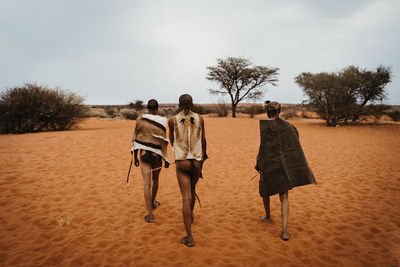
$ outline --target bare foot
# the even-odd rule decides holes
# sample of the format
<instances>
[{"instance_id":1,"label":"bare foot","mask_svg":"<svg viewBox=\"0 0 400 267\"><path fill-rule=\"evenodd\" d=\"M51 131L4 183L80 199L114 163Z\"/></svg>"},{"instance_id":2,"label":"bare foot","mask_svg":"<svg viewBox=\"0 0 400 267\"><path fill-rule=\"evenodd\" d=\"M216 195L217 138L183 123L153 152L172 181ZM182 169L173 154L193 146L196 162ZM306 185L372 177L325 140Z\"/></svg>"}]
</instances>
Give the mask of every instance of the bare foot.
<instances>
[{"instance_id":1,"label":"bare foot","mask_svg":"<svg viewBox=\"0 0 400 267\"><path fill-rule=\"evenodd\" d=\"M260 216L261 221L266 222L270 224L272 221L270 217L264 216Z\"/></svg>"},{"instance_id":2,"label":"bare foot","mask_svg":"<svg viewBox=\"0 0 400 267\"><path fill-rule=\"evenodd\" d=\"M189 238L186 236L181 239L181 243L187 246L188 247L193 247L194 245L193 238Z\"/></svg>"},{"instance_id":3,"label":"bare foot","mask_svg":"<svg viewBox=\"0 0 400 267\"><path fill-rule=\"evenodd\" d=\"M151 223L155 221L155 219L153 215L146 215L145 217L144 215L144 219L147 223Z\"/></svg>"},{"instance_id":4,"label":"bare foot","mask_svg":"<svg viewBox=\"0 0 400 267\"><path fill-rule=\"evenodd\" d=\"M290 234L286 232L287 233L282 233L281 238L283 241L288 241L290 237Z\"/></svg>"}]
</instances>

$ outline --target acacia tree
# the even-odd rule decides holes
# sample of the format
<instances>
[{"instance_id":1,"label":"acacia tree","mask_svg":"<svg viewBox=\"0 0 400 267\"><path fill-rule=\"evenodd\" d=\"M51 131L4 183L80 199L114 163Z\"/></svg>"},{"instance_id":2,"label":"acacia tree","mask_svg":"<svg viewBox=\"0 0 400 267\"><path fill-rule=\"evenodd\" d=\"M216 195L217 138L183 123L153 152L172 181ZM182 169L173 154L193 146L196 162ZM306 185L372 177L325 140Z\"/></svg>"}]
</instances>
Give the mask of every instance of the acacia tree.
<instances>
[{"instance_id":1,"label":"acacia tree","mask_svg":"<svg viewBox=\"0 0 400 267\"><path fill-rule=\"evenodd\" d=\"M337 73L328 73L324 72L315 74L309 73L302 73L295 78L296 83L302 88L304 92L308 95L310 104L314 106L321 117L325 119L328 126L333 126L340 122L346 122L350 120L353 122L357 121L361 115L368 115L368 109L365 108L366 104L384 100L386 96L384 88L391 79L391 71L389 67L379 66L376 71L372 71L353 66L350 66Z\"/></svg>"},{"instance_id":2,"label":"acacia tree","mask_svg":"<svg viewBox=\"0 0 400 267\"><path fill-rule=\"evenodd\" d=\"M239 102L248 99L259 99L264 93L266 85L269 84L276 86L278 72L279 68L271 68L263 66L252 66L252 63L248 59L242 58L229 57L225 59L217 59L217 66L208 66L207 80L218 82L221 89L209 89L211 94L229 95L231 101L232 113L232 117L236 117L236 108Z\"/></svg>"},{"instance_id":3,"label":"acacia tree","mask_svg":"<svg viewBox=\"0 0 400 267\"><path fill-rule=\"evenodd\" d=\"M309 101L312 106L315 107L318 113L322 118L326 120L327 125L331 125L338 119L337 116L338 115L336 111L341 97L337 97L339 92L335 88L339 88L338 83L338 79L334 74L325 72L314 74L307 72L305 72L296 77L296 81L299 85L303 87L304 92L308 95L310 99Z\"/></svg>"},{"instance_id":4,"label":"acacia tree","mask_svg":"<svg viewBox=\"0 0 400 267\"><path fill-rule=\"evenodd\" d=\"M368 103L373 103L377 101L383 101L386 97L385 86L391 82L392 75L390 67L386 67L381 65L377 67L376 71L364 69L356 68L357 73L361 80L361 84L357 90L359 107L353 115L353 122L357 120L363 113L364 106Z\"/></svg>"}]
</instances>

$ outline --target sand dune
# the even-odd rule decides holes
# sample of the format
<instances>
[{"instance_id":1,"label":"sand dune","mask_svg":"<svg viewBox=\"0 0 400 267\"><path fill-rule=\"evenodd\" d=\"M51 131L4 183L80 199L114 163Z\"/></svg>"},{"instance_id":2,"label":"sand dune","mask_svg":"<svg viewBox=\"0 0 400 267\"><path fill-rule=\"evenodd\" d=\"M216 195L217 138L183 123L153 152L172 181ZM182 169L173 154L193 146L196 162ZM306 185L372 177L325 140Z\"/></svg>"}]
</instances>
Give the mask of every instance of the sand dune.
<instances>
[{"instance_id":1,"label":"sand dune","mask_svg":"<svg viewBox=\"0 0 400 267\"><path fill-rule=\"evenodd\" d=\"M400 266L400 125L327 128L320 120L292 120L299 131L303 148L319 184L292 189L289 194L290 207L289 228L291 240L285 243L279 238L281 229L279 198L272 197L271 205L273 222L269 225L260 221L258 216L263 215L262 201L258 194L258 178L248 181L256 174L254 167L259 143L258 118L218 118L206 117L205 124L210 159L204 165L204 179L197 185L203 208L196 206L193 230L196 246L190 249L180 244L180 238L185 235L181 214L181 200L174 167L162 170L158 198L162 205L155 211L156 222L152 224L145 223L143 217L146 213L143 197L143 184L138 168L134 168L129 184L125 181L130 159L130 151L134 122L122 120L89 119L82 124L79 130L0 136L0 266L79 266L83 265L120 266L155 266L185 265L206 266ZM70 225L61 227L57 220L69 216Z\"/></svg>"}]
</instances>

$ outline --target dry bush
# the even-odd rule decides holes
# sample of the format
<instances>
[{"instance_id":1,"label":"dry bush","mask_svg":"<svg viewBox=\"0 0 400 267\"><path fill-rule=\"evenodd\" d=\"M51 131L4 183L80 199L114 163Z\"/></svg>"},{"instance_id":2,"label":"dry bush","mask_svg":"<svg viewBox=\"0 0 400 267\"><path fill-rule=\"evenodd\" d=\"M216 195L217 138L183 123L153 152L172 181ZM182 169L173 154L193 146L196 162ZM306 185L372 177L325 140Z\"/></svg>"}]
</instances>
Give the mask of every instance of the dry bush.
<instances>
[{"instance_id":1,"label":"dry bush","mask_svg":"<svg viewBox=\"0 0 400 267\"><path fill-rule=\"evenodd\" d=\"M86 112L85 117L91 117L104 118L108 118L108 116L104 110L105 109L94 109L92 108L90 109Z\"/></svg>"},{"instance_id":2,"label":"dry bush","mask_svg":"<svg viewBox=\"0 0 400 267\"><path fill-rule=\"evenodd\" d=\"M202 115L207 114L213 113L215 112L214 109L211 108L204 105L196 104L194 105L193 106L192 111L194 112Z\"/></svg>"},{"instance_id":3,"label":"dry bush","mask_svg":"<svg viewBox=\"0 0 400 267\"><path fill-rule=\"evenodd\" d=\"M126 119L131 120L136 120L138 118L139 114L138 112L132 109L122 109L120 112L122 116Z\"/></svg>"},{"instance_id":4,"label":"dry bush","mask_svg":"<svg viewBox=\"0 0 400 267\"><path fill-rule=\"evenodd\" d=\"M288 119L293 118L297 116L297 111L294 109L286 108L288 109L283 109L281 117L282 116L284 119Z\"/></svg>"},{"instance_id":5,"label":"dry bush","mask_svg":"<svg viewBox=\"0 0 400 267\"><path fill-rule=\"evenodd\" d=\"M167 113L164 109L159 109L157 113L157 115L165 117L167 117L168 114Z\"/></svg>"},{"instance_id":6,"label":"dry bush","mask_svg":"<svg viewBox=\"0 0 400 267\"><path fill-rule=\"evenodd\" d=\"M364 116L360 116L361 121L363 117L371 117L374 119L375 123L377 123L379 118L381 118L385 111L389 109L389 106L383 104L379 104L375 105L371 104L371 105L364 106L363 111Z\"/></svg>"},{"instance_id":7,"label":"dry bush","mask_svg":"<svg viewBox=\"0 0 400 267\"><path fill-rule=\"evenodd\" d=\"M167 116L171 116L176 114L177 110L176 108L164 108L162 109L163 111L166 115Z\"/></svg>"},{"instance_id":8,"label":"dry bush","mask_svg":"<svg viewBox=\"0 0 400 267\"><path fill-rule=\"evenodd\" d=\"M139 111L145 108L145 107L142 100L137 100L134 102L130 102L128 105L129 108L132 109L136 109L134 110Z\"/></svg>"},{"instance_id":9,"label":"dry bush","mask_svg":"<svg viewBox=\"0 0 400 267\"><path fill-rule=\"evenodd\" d=\"M104 108L104 110L107 114L109 116L112 118L114 118L116 115L115 109L113 107L109 106L108 106Z\"/></svg>"},{"instance_id":10,"label":"dry bush","mask_svg":"<svg viewBox=\"0 0 400 267\"><path fill-rule=\"evenodd\" d=\"M384 114L388 115L389 117L395 121L399 121L400 119L400 109L392 109L384 111Z\"/></svg>"},{"instance_id":11,"label":"dry bush","mask_svg":"<svg viewBox=\"0 0 400 267\"><path fill-rule=\"evenodd\" d=\"M219 102L216 107L215 110L216 113L218 117L227 117L229 110L229 105L223 102Z\"/></svg>"},{"instance_id":12,"label":"dry bush","mask_svg":"<svg viewBox=\"0 0 400 267\"><path fill-rule=\"evenodd\" d=\"M243 108L242 113L249 114L252 119L255 115L265 113L266 111L263 105L251 105Z\"/></svg>"},{"instance_id":13,"label":"dry bush","mask_svg":"<svg viewBox=\"0 0 400 267\"><path fill-rule=\"evenodd\" d=\"M308 111L301 111L301 117L304 118L308 119L312 119L313 117L309 115Z\"/></svg>"},{"instance_id":14,"label":"dry bush","mask_svg":"<svg viewBox=\"0 0 400 267\"><path fill-rule=\"evenodd\" d=\"M24 86L8 89L1 94L0 99L0 133L17 133L34 132L50 130L65 130L70 128L82 120L85 116L87 111L87 107L83 105L83 98L70 91L57 88L51 89L34 84L25 84Z\"/></svg>"}]
</instances>

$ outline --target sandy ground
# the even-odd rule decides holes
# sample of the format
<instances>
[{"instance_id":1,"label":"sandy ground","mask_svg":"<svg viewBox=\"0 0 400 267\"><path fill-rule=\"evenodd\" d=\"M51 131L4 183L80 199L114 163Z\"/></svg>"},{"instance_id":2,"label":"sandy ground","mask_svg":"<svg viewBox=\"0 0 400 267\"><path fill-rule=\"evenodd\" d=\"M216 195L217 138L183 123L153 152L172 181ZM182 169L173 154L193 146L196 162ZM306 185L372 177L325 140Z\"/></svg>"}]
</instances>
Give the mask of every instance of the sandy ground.
<instances>
[{"instance_id":1,"label":"sandy ground","mask_svg":"<svg viewBox=\"0 0 400 267\"><path fill-rule=\"evenodd\" d=\"M400 266L400 125L327 128L320 120L297 119L292 121L299 131L303 148L319 184L292 189L289 194L290 207L289 230L292 239L288 242L280 240L281 226L279 197L273 196L271 202L273 224L262 223L258 217L263 214L262 201L258 194L258 178L249 181L256 173L254 168L259 142L258 118L206 118L205 125L210 159L205 163L204 178L197 185L203 208L196 206L193 230L196 246L188 249L179 242L185 233L181 213L181 200L174 167L162 170L158 198L162 205L155 210L156 223L148 224L142 219L146 212L143 197L143 184L138 168L134 168L130 183L125 183L130 160L131 137L135 122L122 120L89 119L82 124L79 130L0 136L0 266L7 266L107 266L168 266L172 265L221 266ZM56 219L70 217L70 225L61 228Z\"/></svg>"}]
</instances>

